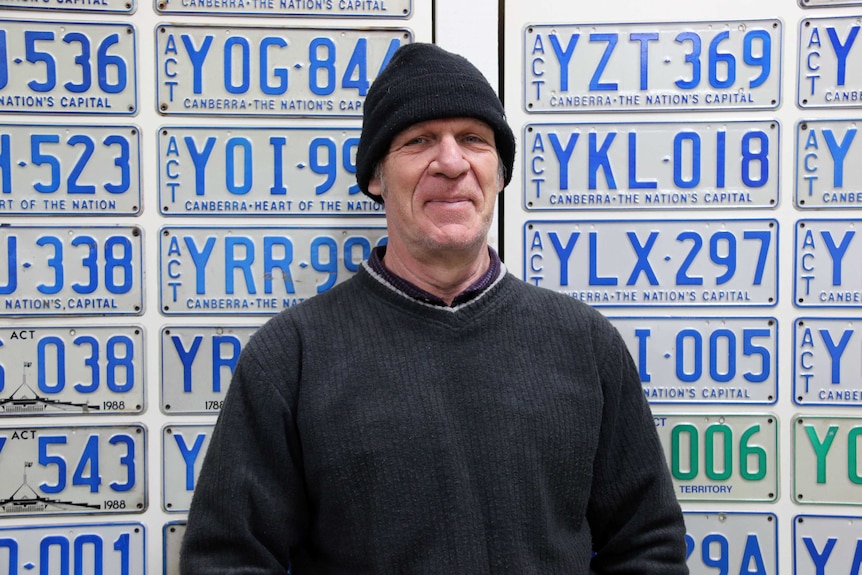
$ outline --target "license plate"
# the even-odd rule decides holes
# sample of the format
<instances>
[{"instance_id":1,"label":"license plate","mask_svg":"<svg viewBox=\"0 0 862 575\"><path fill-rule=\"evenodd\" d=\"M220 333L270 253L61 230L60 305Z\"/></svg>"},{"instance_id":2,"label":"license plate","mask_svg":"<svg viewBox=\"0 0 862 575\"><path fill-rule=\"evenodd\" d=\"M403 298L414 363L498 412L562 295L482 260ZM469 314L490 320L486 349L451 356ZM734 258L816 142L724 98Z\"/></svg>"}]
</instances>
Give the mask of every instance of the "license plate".
<instances>
[{"instance_id":1,"label":"license plate","mask_svg":"<svg viewBox=\"0 0 862 575\"><path fill-rule=\"evenodd\" d=\"M862 174L852 167L853 158L859 157L861 144L854 144L860 120L807 120L797 123L796 150L796 171L795 176L796 206L800 208L830 208L841 209L862 207Z\"/></svg>"},{"instance_id":2,"label":"license plate","mask_svg":"<svg viewBox=\"0 0 862 575\"><path fill-rule=\"evenodd\" d=\"M611 321L620 332L638 368L645 396L650 403L661 404L686 403L691 404L771 404L777 402L777 321L773 318L740 317L736 318L718 317L610 317Z\"/></svg>"},{"instance_id":3,"label":"license plate","mask_svg":"<svg viewBox=\"0 0 862 575\"><path fill-rule=\"evenodd\" d=\"M807 18L800 22L799 41L797 104L803 108L845 108L862 107L862 47L854 48L860 27L860 17Z\"/></svg>"},{"instance_id":4,"label":"license plate","mask_svg":"<svg viewBox=\"0 0 862 575\"><path fill-rule=\"evenodd\" d=\"M773 573L777 573L778 557L777 517L774 513L752 512L699 512L685 511L684 516L686 528L686 542L687 564L692 573L726 573Z\"/></svg>"},{"instance_id":5,"label":"license plate","mask_svg":"<svg viewBox=\"0 0 862 575\"><path fill-rule=\"evenodd\" d=\"M855 226L861 224L862 220L845 219L841 220L798 220L796 227L794 266L794 303L799 307L862 308L862 267L858 266L862 258L862 237L857 240Z\"/></svg>"},{"instance_id":6,"label":"license plate","mask_svg":"<svg viewBox=\"0 0 862 575\"><path fill-rule=\"evenodd\" d=\"M145 431L141 425L85 426L31 426L0 428L0 466L4 471L0 477L0 516L67 514L85 513L92 514L142 512L146 507L146 474Z\"/></svg>"},{"instance_id":7,"label":"license plate","mask_svg":"<svg viewBox=\"0 0 862 575\"><path fill-rule=\"evenodd\" d=\"M561 292L599 307L765 306L777 304L777 244L778 222L772 219L728 220L527 221L524 225L524 279L530 283Z\"/></svg>"},{"instance_id":8,"label":"license plate","mask_svg":"<svg viewBox=\"0 0 862 575\"><path fill-rule=\"evenodd\" d=\"M208 447L214 425L168 425L163 428L162 446L163 468L162 482L163 508L169 512L187 512L190 506L195 484Z\"/></svg>"},{"instance_id":9,"label":"license plate","mask_svg":"<svg viewBox=\"0 0 862 575\"><path fill-rule=\"evenodd\" d=\"M11 215L138 215L141 211L140 157L140 131L134 126L55 125L27 125L1 124L0 130L0 213Z\"/></svg>"},{"instance_id":10,"label":"license plate","mask_svg":"<svg viewBox=\"0 0 862 575\"><path fill-rule=\"evenodd\" d=\"M859 570L859 550L862 537L862 516L795 515L793 522L793 575L853 574Z\"/></svg>"},{"instance_id":11,"label":"license plate","mask_svg":"<svg viewBox=\"0 0 862 575\"><path fill-rule=\"evenodd\" d=\"M74 2L69 0L56 0L52 3L43 1L38 3L34 0L0 0L0 7L6 8L23 9L46 10L56 13L90 12L113 13L122 13L133 14L136 9L136 0L87 0Z\"/></svg>"},{"instance_id":12,"label":"license plate","mask_svg":"<svg viewBox=\"0 0 862 575\"><path fill-rule=\"evenodd\" d=\"M142 413L144 409L145 385L144 331L140 326L64 326L60 327L20 326L0 328L0 416Z\"/></svg>"},{"instance_id":13,"label":"license plate","mask_svg":"<svg viewBox=\"0 0 862 575\"><path fill-rule=\"evenodd\" d=\"M588 209L689 208L742 208L773 207L777 205L779 188L779 127L777 121L730 122L603 123L529 124L525 129L523 140L527 151L524 201L526 209Z\"/></svg>"},{"instance_id":14,"label":"license plate","mask_svg":"<svg viewBox=\"0 0 862 575\"><path fill-rule=\"evenodd\" d=\"M180 561L180 553L182 542L186 529L186 521L173 521L165 524L163 528L163 571L164 575L180 575L180 571L179 567Z\"/></svg>"},{"instance_id":15,"label":"license plate","mask_svg":"<svg viewBox=\"0 0 862 575\"><path fill-rule=\"evenodd\" d=\"M0 230L0 253L6 251L6 259L0 257L0 316L48 316L140 314L143 310L142 235L137 226L23 226L1 225Z\"/></svg>"},{"instance_id":16,"label":"license plate","mask_svg":"<svg viewBox=\"0 0 862 575\"><path fill-rule=\"evenodd\" d=\"M799 4L804 7L818 7L841 6L853 6L862 4L862 0L799 0Z\"/></svg>"},{"instance_id":17,"label":"license plate","mask_svg":"<svg viewBox=\"0 0 862 575\"><path fill-rule=\"evenodd\" d=\"M781 83L782 25L779 20L751 20L747 21L712 21L669 23L559 24L526 25L524 35L524 99L527 112L548 112L565 113L595 111L704 110L777 108L780 104Z\"/></svg>"},{"instance_id":18,"label":"license plate","mask_svg":"<svg viewBox=\"0 0 862 575\"><path fill-rule=\"evenodd\" d=\"M862 432L862 418L837 416L797 416L793 420L793 497L795 502L801 504L821 504L862 505L862 470L858 463L862 441L858 440Z\"/></svg>"},{"instance_id":19,"label":"license plate","mask_svg":"<svg viewBox=\"0 0 862 575\"><path fill-rule=\"evenodd\" d=\"M0 572L12 575L27 573L54 574L101 574L146 575L146 529L141 523L97 523L99 524L51 525L35 525L0 528Z\"/></svg>"},{"instance_id":20,"label":"license plate","mask_svg":"<svg viewBox=\"0 0 862 575\"><path fill-rule=\"evenodd\" d=\"M161 0L156 3L156 11L165 14L205 14L247 16L308 17L346 18L359 17L392 18L409 18L412 14L412 0L328 0L324 2L310 2L306 0L260 0L250 3L221 3L204 0Z\"/></svg>"},{"instance_id":21,"label":"license plate","mask_svg":"<svg viewBox=\"0 0 862 575\"><path fill-rule=\"evenodd\" d=\"M860 339L855 337L856 329L862 322L851 318L818 318L806 317L797 319L794 337L794 365L793 384L794 402L800 405L825 405L862 406L862 365L859 360L861 350Z\"/></svg>"},{"instance_id":22,"label":"license plate","mask_svg":"<svg viewBox=\"0 0 862 575\"><path fill-rule=\"evenodd\" d=\"M329 216L383 214L383 206L361 194L355 179L355 156L359 138L359 128L207 127L172 127L162 128L159 133L160 174L159 179L160 210L163 215L214 216L285 216L298 215Z\"/></svg>"},{"instance_id":23,"label":"license plate","mask_svg":"<svg viewBox=\"0 0 862 575\"><path fill-rule=\"evenodd\" d=\"M163 314L190 314L271 315L329 289L352 275L369 255L372 247L386 243L386 229L382 227L295 227L291 226L255 227L218 226L208 227L177 227L162 227L160 235L160 303Z\"/></svg>"},{"instance_id":24,"label":"license plate","mask_svg":"<svg viewBox=\"0 0 862 575\"><path fill-rule=\"evenodd\" d=\"M364 98L370 84L400 46L411 41L412 33L405 29L330 29L251 27L243 26L221 27L206 25L159 25L156 32L157 52L156 83L159 110L164 114L319 117L324 116L361 116Z\"/></svg>"},{"instance_id":25,"label":"license plate","mask_svg":"<svg viewBox=\"0 0 862 575\"><path fill-rule=\"evenodd\" d=\"M770 414L723 415L713 414L655 414L658 433L670 468L677 497L680 501L759 502L770 502L778 499L778 482L777 467L778 443L777 418Z\"/></svg>"},{"instance_id":26,"label":"license plate","mask_svg":"<svg viewBox=\"0 0 862 575\"><path fill-rule=\"evenodd\" d=\"M260 326L225 325L221 326L166 326L161 332L161 368L162 412L172 414L217 414L221 408L242 348Z\"/></svg>"},{"instance_id":27,"label":"license plate","mask_svg":"<svg viewBox=\"0 0 862 575\"><path fill-rule=\"evenodd\" d=\"M67 114L100 114L127 115L137 113L136 54L135 30L131 25L102 23L0 20L0 112Z\"/></svg>"}]
</instances>

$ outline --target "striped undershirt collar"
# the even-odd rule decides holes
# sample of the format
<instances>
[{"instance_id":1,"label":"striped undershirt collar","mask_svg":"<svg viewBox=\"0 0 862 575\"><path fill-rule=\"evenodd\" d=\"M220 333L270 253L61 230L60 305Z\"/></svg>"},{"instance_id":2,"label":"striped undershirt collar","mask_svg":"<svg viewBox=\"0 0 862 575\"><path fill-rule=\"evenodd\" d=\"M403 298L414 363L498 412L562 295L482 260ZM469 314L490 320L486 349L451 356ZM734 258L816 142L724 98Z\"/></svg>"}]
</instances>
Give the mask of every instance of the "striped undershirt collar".
<instances>
[{"instance_id":1,"label":"striped undershirt collar","mask_svg":"<svg viewBox=\"0 0 862 575\"><path fill-rule=\"evenodd\" d=\"M373 249L368 260L369 267L384 280L406 295L423 303L443 307L455 307L476 298L493 284L498 278L501 272L502 266L501 260L495 250L489 246L490 264L485 273L456 297L450 306L438 297L420 288L414 284L388 270L383 263L383 259L386 249L385 245Z\"/></svg>"}]
</instances>

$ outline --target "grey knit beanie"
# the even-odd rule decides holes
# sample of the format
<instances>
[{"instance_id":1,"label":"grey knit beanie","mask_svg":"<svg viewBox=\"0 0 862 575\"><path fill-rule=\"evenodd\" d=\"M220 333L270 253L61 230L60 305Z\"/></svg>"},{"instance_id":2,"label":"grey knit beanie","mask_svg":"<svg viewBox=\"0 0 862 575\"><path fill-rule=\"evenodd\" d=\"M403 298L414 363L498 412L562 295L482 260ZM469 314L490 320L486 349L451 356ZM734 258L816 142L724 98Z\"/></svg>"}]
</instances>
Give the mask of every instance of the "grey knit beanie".
<instances>
[{"instance_id":1,"label":"grey knit beanie","mask_svg":"<svg viewBox=\"0 0 862 575\"><path fill-rule=\"evenodd\" d=\"M500 100L482 73L464 57L446 51L432 44L412 43L399 48L390 61L368 90L364 105L362 130L357 150L356 165L356 178L361 191L379 203L383 202L382 198L369 192L368 185L373 176L375 167L388 151L392 140L396 135L413 125L424 121L447 118L466 117L478 119L489 125L495 133L495 144L505 169L504 180L506 185L511 181L515 152L515 140Z\"/></svg>"}]
</instances>

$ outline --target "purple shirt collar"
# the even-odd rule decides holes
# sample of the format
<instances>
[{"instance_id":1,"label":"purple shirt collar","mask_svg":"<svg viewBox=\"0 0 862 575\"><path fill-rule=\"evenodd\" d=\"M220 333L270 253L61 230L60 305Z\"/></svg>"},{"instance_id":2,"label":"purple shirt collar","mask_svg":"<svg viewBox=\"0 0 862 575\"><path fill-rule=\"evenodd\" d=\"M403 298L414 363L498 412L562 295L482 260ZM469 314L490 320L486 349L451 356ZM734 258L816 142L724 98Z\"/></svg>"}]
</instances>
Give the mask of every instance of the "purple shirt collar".
<instances>
[{"instance_id":1,"label":"purple shirt collar","mask_svg":"<svg viewBox=\"0 0 862 575\"><path fill-rule=\"evenodd\" d=\"M386 245L373 248L368 263L372 270L393 286L410 297L426 303L443 307L450 307L440 298L420 288L414 284L388 270L382 261L386 250ZM453 300L451 307L464 303L478 296L491 285L498 277L501 271L501 261L495 250L489 246L490 264L485 273Z\"/></svg>"}]
</instances>

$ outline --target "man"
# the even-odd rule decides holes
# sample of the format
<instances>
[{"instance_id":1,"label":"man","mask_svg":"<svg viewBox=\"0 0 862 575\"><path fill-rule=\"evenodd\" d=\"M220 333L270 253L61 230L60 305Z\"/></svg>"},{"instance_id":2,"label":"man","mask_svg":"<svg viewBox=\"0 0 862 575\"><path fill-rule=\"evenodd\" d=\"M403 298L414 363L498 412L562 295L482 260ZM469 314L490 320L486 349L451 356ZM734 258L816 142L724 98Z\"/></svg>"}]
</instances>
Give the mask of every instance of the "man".
<instances>
[{"instance_id":1,"label":"man","mask_svg":"<svg viewBox=\"0 0 862 575\"><path fill-rule=\"evenodd\" d=\"M388 246L377 249L353 278L273 318L252 337L240 359L198 480L182 551L183 574L271 573L314 574L564 574L615 573L673 575L686 573L683 522L657 435L635 368L619 335L598 312L571 298L527 284L510 275L486 242L496 196L511 179L516 145L499 100L480 72L463 58L426 43L401 47L368 92L357 158L357 179L361 190L387 206Z\"/></svg>"}]
</instances>

